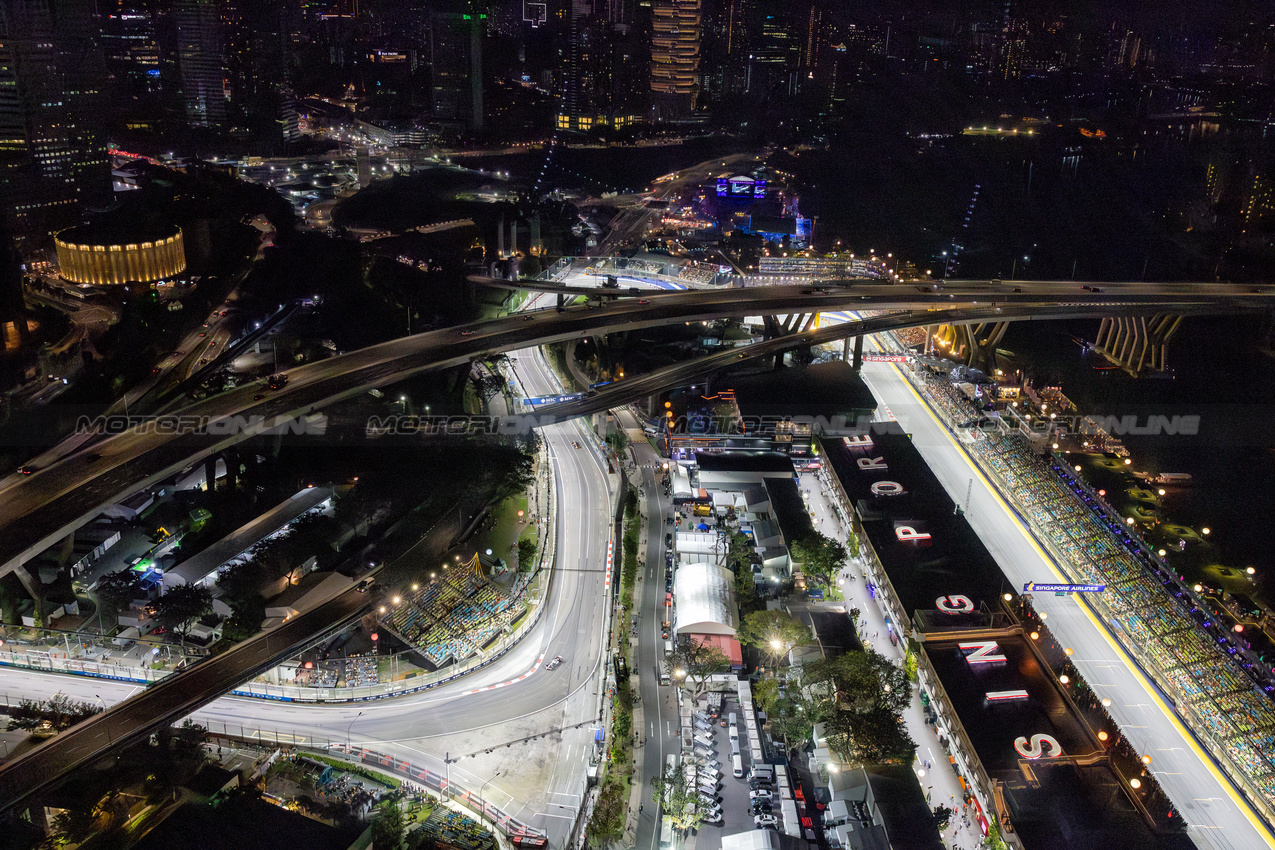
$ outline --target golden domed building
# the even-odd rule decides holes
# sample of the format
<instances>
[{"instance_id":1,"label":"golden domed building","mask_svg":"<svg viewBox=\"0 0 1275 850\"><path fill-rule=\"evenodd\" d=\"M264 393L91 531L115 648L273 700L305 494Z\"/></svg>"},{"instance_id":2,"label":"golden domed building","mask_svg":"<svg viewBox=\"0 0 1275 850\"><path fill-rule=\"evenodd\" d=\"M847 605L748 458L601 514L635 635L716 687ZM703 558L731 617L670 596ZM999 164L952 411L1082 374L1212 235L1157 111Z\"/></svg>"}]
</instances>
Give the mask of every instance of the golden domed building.
<instances>
[{"instance_id":1,"label":"golden domed building","mask_svg":"<svg viewBox=\"0 0 1275 850\"><path fill-rule=\"evenodd\" d=\"M97 285L121 285L134 282L148 284L174 277L187 268L181 227L171 224L153 224L117 219L101 221L62 230L54 238L62 278L75 283Z\"/></svg>"}]
</instances>

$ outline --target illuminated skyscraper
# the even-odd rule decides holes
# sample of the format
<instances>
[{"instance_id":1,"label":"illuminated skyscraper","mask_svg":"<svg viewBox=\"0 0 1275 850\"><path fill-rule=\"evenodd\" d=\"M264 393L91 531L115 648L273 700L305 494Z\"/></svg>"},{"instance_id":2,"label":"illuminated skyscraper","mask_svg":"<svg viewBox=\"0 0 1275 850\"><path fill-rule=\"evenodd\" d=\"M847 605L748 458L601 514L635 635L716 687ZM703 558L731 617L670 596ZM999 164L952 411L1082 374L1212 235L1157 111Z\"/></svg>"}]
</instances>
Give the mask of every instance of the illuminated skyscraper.
<instances>
[{"instance_id":1,"label":"illuminated skyscraper","mask_svg":"<svg viewBox=\"0 0 1275 850\"><path fill-rule=\"evenodd\" d=\"M663 119L685 113L694 107L698 88L702 18L701 0L653 0L651 87L655 99L656 118Z\"/></svg>"},{"instance_id":2,"label":"illuminated skyscraper","mask_svg":"<svg viewBox=\"0 0 1275 850\"><path fill-rule=\"evenodd\" d=\"M214 0L176 0L174 7L174 20L176 29L178 66L180 74L182 100L188 123L198 127L214 127L222 125L226 121L227 75L223 58L219 16Z\"/></svg>"},{"instance_id":3,"label":"illuminated skyscraper","mask_svg":"<svg viewBox=\"0 0 1275 850\"><path fill-rule=\"evenodd\" d=\"M111 183L99 122L104 114L99 87L105 75L93 38L89 5L83 0L8 0L0 5L0 203L24 255L43 241L50 231L75 222L82 202L99 205L109 199Z\"/></svg>"},{"instance_id":4,"label":"illuminated skyscraper","mask_svg":"<svg viewBox=\"0 0 1275 850\"><path fill-rule=\"evenodd\" d=\"M436 11L430 19L429 37L430 51L432 110L435 120L457 123L469 130L482 132L484 115L482 64L482 29L485 25L487 15L476 12L472 4L465 2L455 11Z\"/></svg>"}]
</instances>

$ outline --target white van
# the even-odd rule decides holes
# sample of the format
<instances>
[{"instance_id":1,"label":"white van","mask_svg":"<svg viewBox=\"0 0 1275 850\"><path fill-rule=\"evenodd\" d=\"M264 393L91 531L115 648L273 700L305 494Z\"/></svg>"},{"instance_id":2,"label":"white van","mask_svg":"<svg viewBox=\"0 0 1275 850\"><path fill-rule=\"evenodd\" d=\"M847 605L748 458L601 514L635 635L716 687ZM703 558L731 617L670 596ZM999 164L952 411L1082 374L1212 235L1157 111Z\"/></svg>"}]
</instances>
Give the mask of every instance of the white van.
<instances>
[{"instance_id":1,"label":"white van","mask_svg":"<svg viewBox=\"0 0 1275 850\"><path fill-rule=\"evenodd\" d=\"M739 733L738 728L735 724L731 724L728 731L729 739L733 742L737 742L739 739Z\"/></svg>"},{"instance_id":2,"label":"white van","mask_svg":"<svg viewBox=\"0 0 1275 850\"><path fill-rule=\"evenodd\" d=\"M733 726L737 726L737 716L735 712L730 712L728 715L728 725Z\"/></svg>"},{"instance_id":3,"label":"white van","mask_svg":"<svg viewBox=\"0 0 1275 850\"><path fill-rule=\"evenodd\" d=\"M664 640L664 653L666 657L673 655L673 644L671 640Z\"/></svg>"},{"instance_id":4,"label":"white van","mask_svg":"<svg viewBox=\"0 0 1275 850\"><path fill-rule=\"evenodd\" d=\"M740 754L740 745L738 739L736 739L731 741L731 751L732 755L738 757Z\"/></svg>"},{"instance_id":5,"label":"white van","mask_svg":"<svg viewBox=\"0 0 1275 850\"><path fill-rule=\"evenodd\" d=\"M733 772L734 777L738 778L742 778L744 774L741 755L737 752L732 756Z\"/></svg>"}]
</instances>

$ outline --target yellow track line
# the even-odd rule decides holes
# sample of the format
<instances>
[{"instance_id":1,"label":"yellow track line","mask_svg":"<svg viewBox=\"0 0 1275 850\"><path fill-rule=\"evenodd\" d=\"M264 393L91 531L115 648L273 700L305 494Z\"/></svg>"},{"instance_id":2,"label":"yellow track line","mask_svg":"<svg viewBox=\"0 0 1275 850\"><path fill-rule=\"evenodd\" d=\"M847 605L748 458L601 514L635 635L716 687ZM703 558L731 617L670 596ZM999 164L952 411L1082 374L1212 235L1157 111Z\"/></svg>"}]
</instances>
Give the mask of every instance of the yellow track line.
<instances>
[{"instance_id":1,"label":"yellow track line","mask_svg":"<svg viewBox=\"0 0 1275 850\"><path fill-rule=\"evenodd\" d=\"M1078 601L1079 607L1095 626L1103 638L1116 652L1169 721L1181 734L1209 771L1220 783L1251 823L1270 845L1275 846L1275 834L1231 781L1218 767L1211 756L1203 750L1195 736L1181 721L1176 714L1161 698L1158 687L1147 679L1136 662L1110 633L1107 625L1096 616L1086 603ZM951 444L965 456L970 467L1010 517L1012 521L1025 535L1029 543L1043 559L1061 583L1069 583L1070 579L1061 573L1053 559L1039 544L1031 530L1024 526L1016 511L1002 497L998 488L986 476L964 447L953 436L947 427L931 410L929 405L919 394L897 364L890 364L899 373L905 387L928 413Z\"/></svg>"}]
</instances>

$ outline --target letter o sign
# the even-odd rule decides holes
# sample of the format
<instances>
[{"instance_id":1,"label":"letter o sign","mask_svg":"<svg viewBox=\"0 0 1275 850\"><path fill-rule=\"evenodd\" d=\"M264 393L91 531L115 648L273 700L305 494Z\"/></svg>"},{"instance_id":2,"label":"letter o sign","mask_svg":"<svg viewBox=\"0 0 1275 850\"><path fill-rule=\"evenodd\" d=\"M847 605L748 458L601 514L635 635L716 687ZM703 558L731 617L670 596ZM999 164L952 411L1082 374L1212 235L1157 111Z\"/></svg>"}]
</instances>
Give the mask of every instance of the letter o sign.
<instances>
[{"instance_id":1,"label":"letter o sign","mask_svg":"<svg viewBox=\"0 0 1275 850\"><path fill-rule=\"evenodd\" d=\"M1031 737L1030 744L1026 737L1017 737L1014 742L1014 748L1022 757L1033 760L1041 758L1045 753L1046 746L1050 751L1046 757L1051 758L1057 758L1064 754L1061 745L1052 735L1037 733Z\"/></svg>"},{"instance_id":2,"label":"letter o sign","mask_svg":"<svg viewBox=\"0 0 1275 850\"><path fill-rule=\"evenodd\" d=\"M870 489L873 495L880 496L894 496L903 494L905 491L900 483L892 481L878 481L871 484Z\"/></svg>"},{"instance_id":3,"label":"letter o sign","mask_svg":"<svg viewBox=\"0 0 1275 850\"><path fill-rule=\"evenodd\" d=\"M938 610L945 613L954 614L972 613L974 610L974 605L971 599L963 595L951 595L938 598L935 603Z\"/></svg>"}]
</instances>

